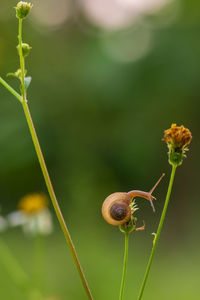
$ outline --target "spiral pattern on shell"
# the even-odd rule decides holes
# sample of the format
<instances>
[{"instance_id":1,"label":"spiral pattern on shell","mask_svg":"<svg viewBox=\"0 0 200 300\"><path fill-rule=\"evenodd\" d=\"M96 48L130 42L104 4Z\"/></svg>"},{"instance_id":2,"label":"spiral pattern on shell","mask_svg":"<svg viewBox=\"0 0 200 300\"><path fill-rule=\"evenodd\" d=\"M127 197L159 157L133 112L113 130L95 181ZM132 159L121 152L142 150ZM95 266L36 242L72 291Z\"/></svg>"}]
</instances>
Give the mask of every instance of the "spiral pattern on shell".
<instances>
[{"instance_id":1,"label":"spiral pattern on shell","mask_svg":"<svg viewBox=\"0 0 200 300\"><path fill-rule=\"evenodd\" d=\"M131 201L131 196L127 194L129 193L121 192L117 192L108 196L104 201L102 207L102 214L105 220L110 224L115 226L119 226L126 223L127 222L131 219L131 214L132 214L130 205Z\"/></svg>"}]
</instances>

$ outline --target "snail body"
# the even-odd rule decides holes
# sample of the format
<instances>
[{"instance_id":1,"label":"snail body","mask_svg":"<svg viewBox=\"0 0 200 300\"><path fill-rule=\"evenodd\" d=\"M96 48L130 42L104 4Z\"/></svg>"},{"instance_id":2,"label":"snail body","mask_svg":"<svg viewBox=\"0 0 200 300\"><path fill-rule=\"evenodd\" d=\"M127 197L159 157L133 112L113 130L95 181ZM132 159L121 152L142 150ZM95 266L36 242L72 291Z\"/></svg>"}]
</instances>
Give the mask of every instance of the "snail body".
<instances>
[{"instance_id":1,"label":"snail body","mask_svg":"<svg viewBox=\"0 0 200 300\"><path fill-rule=\"evenodd\" d=\"M106 198L103 203L102 208L102 214L105 220L110 224L115 226L119 226L124 224L128 222L131 218L133 211L131 206L132 202L135 197L140 197L149 200L153 210L155 213L155 209L152 201L156 198L152 195L152 193L164 175L163 173L160 178L154 186L149 192L146 192L138 190L133 190L129 192L117 192L113 193Z\"/></svg>"}]
</instances>

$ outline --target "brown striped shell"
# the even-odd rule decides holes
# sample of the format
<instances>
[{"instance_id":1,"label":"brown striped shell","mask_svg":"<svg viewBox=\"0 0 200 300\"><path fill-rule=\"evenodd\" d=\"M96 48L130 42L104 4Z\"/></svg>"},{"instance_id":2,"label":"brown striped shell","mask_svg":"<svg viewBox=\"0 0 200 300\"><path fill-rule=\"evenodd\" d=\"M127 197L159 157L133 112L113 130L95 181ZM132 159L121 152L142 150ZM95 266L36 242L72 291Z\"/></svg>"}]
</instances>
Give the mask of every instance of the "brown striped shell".
<instances>
[{"instance_id":1,"label":"brown striped shell","mask_svg":"<svg viewBox=\"0 0 200 300\"><path fill-rule=\"evenodd\" d=\"M124 192L117 192L108 196L104 201L102 207L102 214L105 220L110 224L115 226L119 226L123 224L124 224L130 220L132 214L130 205L131 201L131 197L128 193Z\"/></svg>"}]
</instances>

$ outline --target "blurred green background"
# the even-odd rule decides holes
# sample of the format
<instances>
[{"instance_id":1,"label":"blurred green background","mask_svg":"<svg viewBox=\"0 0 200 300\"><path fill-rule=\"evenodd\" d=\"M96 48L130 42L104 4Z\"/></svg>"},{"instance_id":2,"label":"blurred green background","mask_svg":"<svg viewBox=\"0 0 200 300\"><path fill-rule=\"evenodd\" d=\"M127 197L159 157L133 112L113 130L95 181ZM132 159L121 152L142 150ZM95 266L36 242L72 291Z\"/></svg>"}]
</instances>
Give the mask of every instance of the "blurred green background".
<instances>
[{"instance_id":1,"label":"blurred green background","mask_svg":"<svg viewBox=\"0 0 200 300\"><path fill-rule=\"evenodd\" d=\"M82 0L77 1L63 0L56 1L50 0L42 1L36 0L30 16L24 23L24 42L28 42L33 48L26 62L28 73L33 79L28 91L29 105L56 193L95 299L117 300L121 276L123 253L123 236L116 227L108 226L101 216L101 206L105 197L115 191L128 191L134 189L149 191L162 173L166 175L154 193L157 198L155 216L147 200L137 199L140 209L137 213L139 227L145 219L146 230L131 235L125 299L136 299L152 245L152 233L156 230L166 194L170 172L167 157L167 146L162 142L163 130L175 123L186 126L192 131L193 141L183 165L178 168L166 221L144 295L143 300L182 300L189 299L196 300L200 298L199 285L200 272L199 241L199 162L200 144L199 140L200 50L200 3L196 0L139 0ZM0 90L0 170L1 212L3 216L16 209L19 199L29 192L47 192L20 104L1 85ZM55 232L46 239L46 252L44 264L41 268L45 276L46 295L55 295L61 299L77 300L87 299L57 221L54 216ZM16 50L18 26L14 8L16 1L1 1L0 16L0 75L5 78L8 72L17 71L19 64ZM34 240L23 235L20 229L12 229L0 234L28 274L32 275L34 267ZM1 299L27 299L26 295L15 287L6 269L2 266L0 270ZM8 78L9 83L18 90L18 82L14 79Z\"/></svg>"}]
</instances>

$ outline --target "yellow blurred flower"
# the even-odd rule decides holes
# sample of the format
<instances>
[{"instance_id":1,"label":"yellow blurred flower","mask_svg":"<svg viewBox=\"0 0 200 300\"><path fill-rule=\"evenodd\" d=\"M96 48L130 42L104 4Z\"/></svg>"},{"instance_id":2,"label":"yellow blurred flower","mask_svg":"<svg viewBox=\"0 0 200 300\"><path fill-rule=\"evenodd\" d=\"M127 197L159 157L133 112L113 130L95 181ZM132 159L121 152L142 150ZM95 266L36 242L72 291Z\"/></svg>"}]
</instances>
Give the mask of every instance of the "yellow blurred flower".
<instances>
[{"instance_id":1,"label":"yellow blurred flower","mask_svg":"<svg viewBox=\"0 0 200 300\"><path fill-rule=\"evenodd\" d=\"M21 212L22 211L26 214L35 214L44 209L48 206L48 201L47 197L43 194L35 193L31 194L29 194L25 196L19 201L18 208Z\"/></svg>"},{"instance_id":2,"label":"yellow blurred flower","mask_svg":"<svg viewBox=\"0 0 200 300\"><path fill-rule=\"evenodd\" d=\"M20 199L18 206L18 210L11 213L7 216L8 222L11 227L22 226L23 231L28 235L38 235L36 234L46 235L51 234L53 230L53 222L52 218L51 213L48 207L48 199L46 195L38 193L32 193L34 194L29 194Z\"/></svg>"}]
</instances>

